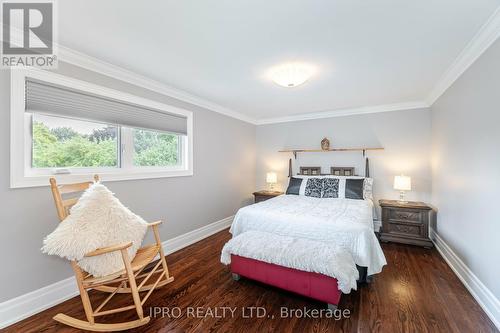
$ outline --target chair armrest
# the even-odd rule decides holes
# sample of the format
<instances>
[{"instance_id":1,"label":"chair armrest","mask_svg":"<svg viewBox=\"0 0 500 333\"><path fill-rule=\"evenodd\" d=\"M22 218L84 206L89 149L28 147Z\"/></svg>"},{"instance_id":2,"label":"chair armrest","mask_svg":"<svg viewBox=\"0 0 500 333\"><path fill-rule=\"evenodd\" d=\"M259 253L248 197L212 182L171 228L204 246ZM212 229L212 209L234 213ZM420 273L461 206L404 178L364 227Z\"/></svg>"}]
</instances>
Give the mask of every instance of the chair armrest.
<instances>
[{"instance_id":1,"label":"chair armrest","mask_svg":"<svg viewBox=\"0 0 500 333\"><path fill-rule=\"evenodd\" d=\"M161 248L162 245L159 233L159 229L158 226L163 222L161 221L154 221L156 222L149 223L148 226L152 228L154 234L155 240L157 244Z\"/></svg>"},{"instance_id":2,"label":"chair armrest","mask_svg":"<svg viewBox=\"0 0 500 333\"><path fill-rule=\"evenodd\" d=\"M159 220L161 221L150 222L152 223L147 223L148 227L152 227L157 226L163 223L163 221Z\"/></svg>"},{"instance_id":3,"label":"chair armrest","mask_svg":"<svg viewBox=\"0 0 500 333\"><path fill-rule=\"evenodd\" d=\"M118 251L125 249L133 245L132 241L127 243L125 243L111 246L97 249L86 254L85 253L85 257L90 257L100 255L111 252Z\"/></svg>"}]
</instances>

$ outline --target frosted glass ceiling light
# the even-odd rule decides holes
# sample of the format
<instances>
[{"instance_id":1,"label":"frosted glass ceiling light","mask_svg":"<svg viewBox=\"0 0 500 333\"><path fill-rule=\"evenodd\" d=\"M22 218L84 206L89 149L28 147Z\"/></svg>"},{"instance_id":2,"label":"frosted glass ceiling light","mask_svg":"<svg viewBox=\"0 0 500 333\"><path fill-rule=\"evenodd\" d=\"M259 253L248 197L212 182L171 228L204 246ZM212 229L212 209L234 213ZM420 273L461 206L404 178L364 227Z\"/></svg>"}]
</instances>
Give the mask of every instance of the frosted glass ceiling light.
<instances>
[{"instance_id":1,"label":"frosted glass ceiling light","mask_svg":"<svg viewBox=\"0 0 500 333\"><path fill-rule=\"evenodd\" d=\"M284 87L295 87L307 81L314 73L314 67L308 64L293 62L295 63L288 63L271 68L270 72L270 76L273 81L277 84Z\"/></svg>"}]
</instances>

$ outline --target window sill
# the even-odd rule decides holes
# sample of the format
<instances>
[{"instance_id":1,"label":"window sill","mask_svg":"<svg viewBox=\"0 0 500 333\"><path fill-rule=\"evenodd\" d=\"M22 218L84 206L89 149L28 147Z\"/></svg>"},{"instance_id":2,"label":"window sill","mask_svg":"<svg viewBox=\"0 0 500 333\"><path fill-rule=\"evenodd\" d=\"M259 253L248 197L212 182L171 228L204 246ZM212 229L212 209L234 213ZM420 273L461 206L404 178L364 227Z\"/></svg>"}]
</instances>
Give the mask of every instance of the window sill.
<instances>
[{"instance_id":1,"label":"window sill","mask_svg":"<svg viewBox=\"0 0 500 333\"><path fill-rule=\"evenodd\" d=\"M148 179L163 178L176 177L193 176L193 170L178 170L160 171L156 170L126 171L109 171L105 172L97 170L95 172L84 173L43 175L25 176L15 177L14 174L11 178L10 188L23 188L32 187L49 186L49 178L54 177L56 178L58 183L75 183L89 181L93 181L93 175L97 173L103 182Z\"/></svg>"}]
</instances>

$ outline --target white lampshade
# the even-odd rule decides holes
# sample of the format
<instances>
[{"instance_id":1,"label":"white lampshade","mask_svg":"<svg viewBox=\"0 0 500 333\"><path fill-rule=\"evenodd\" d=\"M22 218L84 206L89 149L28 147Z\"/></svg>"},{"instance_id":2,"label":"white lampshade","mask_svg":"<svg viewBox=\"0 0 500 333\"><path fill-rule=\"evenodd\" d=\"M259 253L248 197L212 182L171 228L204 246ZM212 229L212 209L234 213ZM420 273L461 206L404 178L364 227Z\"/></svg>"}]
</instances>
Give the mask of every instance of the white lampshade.
<instances>
[{"instance_id":1,"label":"white lampshade","mask_svg":"<svg viewBox=\"0 0 500 333\"><path fill-rule=\"evenodd\" d=\"M295 87L305 82L313 75L315 71L314 67L308 64L295 62L284 64L271 68L270 75L271 79L277 84L284 87Z\"/></svg>"},{"instance_id":2,"label":"white lampshade","mask_svg":"<svg viewBox=\"0 0 500 333\"><path fill-rule=\"evenodd\" d=\"M402 175L400 176L395 176L394 181L394 188L395 190L406 191L410 191L411 189L411 177Z\"/></svg>"},{"instance_id":3,"label":"white lampshade","mask_svg":"<svg viewBox=\"0 0 500 333\"><path fill-rule=\"evenodd\" d=\"M272 184L277 183L277 174L274 172L270 172L266 174L266 182Z\"/></svg>"}]
</instances>

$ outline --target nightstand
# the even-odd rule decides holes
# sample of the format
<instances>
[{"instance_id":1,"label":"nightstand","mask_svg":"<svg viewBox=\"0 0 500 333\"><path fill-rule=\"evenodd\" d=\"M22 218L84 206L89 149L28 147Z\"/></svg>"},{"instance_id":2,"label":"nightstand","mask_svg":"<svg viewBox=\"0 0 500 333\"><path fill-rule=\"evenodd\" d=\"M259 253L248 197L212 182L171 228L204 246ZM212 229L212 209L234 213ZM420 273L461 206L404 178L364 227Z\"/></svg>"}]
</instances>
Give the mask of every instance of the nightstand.
<instances>
[{"instance_id":1,"label":"nightstand","mask_svg":"<svg viewBox=\"0 0 500 333\"><path fill-rule=\"evenodd\" d=\"M255 203L261 202L280 195L284 194L285 193L278 191L274 191L262 190L260 191L254 192L253 194L255 198Z\"/></svg>"},{"instance_id":2,"label":"nightstand","mask_svg":"<svg viewBox=\"0 0 500 333\"><path fill-rule=\"evenodd\" d=\"M429 237L429 224L434 213L433 209L425 203L419 202L413 202L401 203L396 200L378 200L382 210L382 226L379 239L383 242L394 242L415 245L423 246L427 248L432 248L433 244Z\"/></svg>"}]
</instances>

